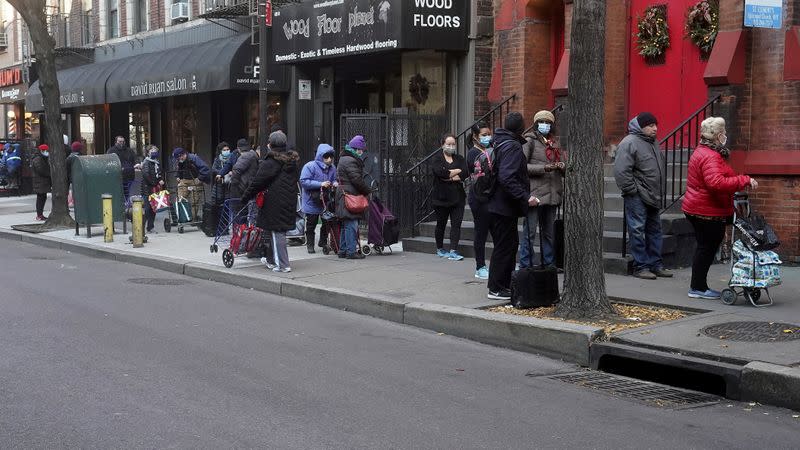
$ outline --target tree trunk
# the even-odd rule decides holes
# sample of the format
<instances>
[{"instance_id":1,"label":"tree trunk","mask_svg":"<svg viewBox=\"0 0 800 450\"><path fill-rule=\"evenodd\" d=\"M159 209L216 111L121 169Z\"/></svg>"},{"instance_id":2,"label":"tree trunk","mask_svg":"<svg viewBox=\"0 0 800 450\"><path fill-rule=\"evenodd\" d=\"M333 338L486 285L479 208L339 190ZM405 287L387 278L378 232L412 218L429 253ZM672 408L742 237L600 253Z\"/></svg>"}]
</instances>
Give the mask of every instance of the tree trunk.
<instances>
[{"instance_id":1,"label":"tree trunk","mask_svg":"<svg viewBox=\"0 0 800 450\"><path fill-rule=\"evenodd\" d=\"M603 261L603 133L605 41L605 23L606 11L605 0L575 0L573 4L572 27L568 86L569 90L568 102L569 123L567 129L569 160L566 177L565 214L565 274L563 295L556 312L557 316L569 318L594 318L615 315L606 294Z\"/></svg>"},{"instance_id":2,"label":"tree trunk","mask_svg":"<svg viewBox=\"0 0 800 450\"><path fill-rule=\"evenodd\" d=\"M74 226L74 222L69 213L67 201L68 190L66 168L66 150L63 142L60 97L54 51L55 42L48 31L44 0L7 0L17 10L27 25L35 53L41 91L44 105L46 135L43 140L49 145L52 186L52 209L48 219L45 223L46 227Z\"/></svg>"}]
</instances>

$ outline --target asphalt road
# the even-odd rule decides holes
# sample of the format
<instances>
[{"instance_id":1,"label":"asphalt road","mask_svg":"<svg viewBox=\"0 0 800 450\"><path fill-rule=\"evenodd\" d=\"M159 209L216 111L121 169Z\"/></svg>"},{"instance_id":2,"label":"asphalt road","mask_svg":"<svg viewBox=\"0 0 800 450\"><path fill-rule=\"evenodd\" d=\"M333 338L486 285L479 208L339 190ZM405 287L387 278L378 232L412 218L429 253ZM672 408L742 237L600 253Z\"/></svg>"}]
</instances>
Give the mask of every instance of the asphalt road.
<instances>
[{"instance_id":1,"label":"asphalt road","mask_svg":"<svg viewBox=\"0 0 800 450\"><path fill-rule=\"evenodd\" d=\"M267 448L290 449L341 448L615 448L796 448L800 442L800 421L791 411L726 401L712 406L680 410L661 408L528 374L546 375L577 370L574 366L518 352L508 351L422 330L243 289L186 278L138 266L100 260L0 239L0 388L0 448ZM185 281L186 285L158 286L131 283L131 278L155 278Z\"/></svg>"}]
</instances>

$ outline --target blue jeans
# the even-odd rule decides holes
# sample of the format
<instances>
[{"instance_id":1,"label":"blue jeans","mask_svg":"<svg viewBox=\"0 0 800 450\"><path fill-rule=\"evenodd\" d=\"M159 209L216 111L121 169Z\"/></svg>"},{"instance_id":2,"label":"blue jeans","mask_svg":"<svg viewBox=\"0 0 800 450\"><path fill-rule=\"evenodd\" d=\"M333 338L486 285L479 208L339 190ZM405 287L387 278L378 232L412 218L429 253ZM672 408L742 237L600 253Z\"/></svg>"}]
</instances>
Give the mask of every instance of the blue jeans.
<instances>
[{"instance_id":1,"label":"blue jeans","mask_svg":"<svg viewBox=\"0 0 800 450\"><path fill-rule=\"evenodd\" d=\"M358 245L357 238L359 220L352 220L346 219L342 221L342 227L340 239L340 253L349 256L356 254Z\"/></svg>"},{"instance_id":2,"label":"blue jeans","mask_svg":"<svg viewBox=\"0 0 800 450\"><path fill-rule=\"evenodd\" d=\"M523 230L519 248L520 260L520 268L532 267L536 262L534 258L536 251L532 248L538 228L542 228L541 244L544 260L544 264L548 266L555 264L554 246L554 225L557 207L556 205L542 205L529 208L527 217L523 225Z\"/></svg>"},{"instance_id":3,"label":"blue jeans","mask_svg":"<svg viewBox=\"0 0 800 450\"><path fill-rule=\"evenodd\" d=\"M630 252L634 259L634 271L649 270L658 270L663 268L661 253L662 247L662 233L660 215L658 209L645 204L638 195L624 196L624 204L628 231Z\"/></svg>"}]
</instances>

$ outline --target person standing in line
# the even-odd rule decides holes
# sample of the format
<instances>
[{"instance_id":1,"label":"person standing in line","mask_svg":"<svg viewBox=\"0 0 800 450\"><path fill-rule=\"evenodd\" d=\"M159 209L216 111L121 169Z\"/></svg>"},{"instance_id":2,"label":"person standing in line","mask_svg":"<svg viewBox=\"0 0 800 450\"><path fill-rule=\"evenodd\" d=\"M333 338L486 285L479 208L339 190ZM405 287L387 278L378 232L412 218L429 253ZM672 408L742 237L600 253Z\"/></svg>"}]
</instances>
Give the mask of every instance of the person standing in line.
<instances>
[{"instance_id":1,"label":"person standing in line","mask_svg":"<svg viewBox=\"0 0 800 450\"><path fill-rule=\"evenodd\" d=\"M336 185L337 170L333 163L334 159L334 150L332 146L323 143L318 146L315 159L305 164L300 174L300 184L302 188L302 210L306 216L306 239L307 249L309 254L315 253L315 229L323 211L322 197L322 190L330 189ZM320 230L319 246L324 248L327 244L328 232L326 221L322 220Z\"/></svg>"},{"instance_id":2,"label":"person standing in line","mask_svg":"<svg viewBox=\"0 0 800 450\"><path fill-rule=\"evenodd\" d=\"M162 190L165 184L159 161L160 150L154 145L147 146L147 155L141 164L141 173L142 177L141 188L141 195L144 202L143 206L145 214L146 232L151 233L155 233L154 228L156 213L150 206L148 198L153 193Z\"/></svg>"},{"instance_id":3,"label":"person standing in line","mask_svg":"<svg viewBox=\"0 0 800 450\"><path fill-rule=\"evenodd\" d=\"M557 209L563 199L565 165L560 151L551 139L555 117L550 111L543 110L536 113L534 117L535 130L525 136L526 142L522 147L526 159L531 193L538 201L536 206L529 207L525 222L519 251L520 255L520 268L532 267L534 263L534 255L533 244L538 228L541 228L542 264L555 267L554 234L554 226Z\"/></svg>"},{"instance_id":4,"label":"person standing in line","mask_svg":"<svg viewBox=\"0 0 800 450\"><path fill-rule=\"evenodd\" d=\"M493 153L491 146L492 138L492 130L485 122L481 121L474 124L471 129L473 145L467 153L467 165L470 175L470 185L468 197L468 203L473 216L474 230L474 235L473 245L476 262L475 278L488 280L489 272L485 258L485 248L490 226L488 207L488 198L476 191L476 183L478 178L485 176L492 171Z\"/></svg>"},{"instance_id":5,"label":"person standing in line","mask_svg":"<svg viewBox=\"0 0 800 450\"><path fill-rule=\"evenodd\" d=\"M50 192L52 185L51 174L49 162L49 148L47 144L42 144L38 146L38 151L32 156L31 165L33 177L32 181L33 191L36 195L36 221L44 221L48 218L43 214L48 192Z\"/></svg>"},{"instance_id":6,"label":"person standing in line","mask_svg":"<svg viewBox=\"0 0 800 450\"><path fill-rule=\"evenodd\" d=\"M176 176L178 180L177 187L179 199L188 199L191 205L193 217L197 217L200 210L203 199L200 192L194 188L201 186L205 183L209 183L211 179L210 169L207 165L200 157L195 154L191 154L183 148L178 147L173 150L173 157L176 161Z\"/></svg>"},{"instance_id":7,"label":"person standing in line","mask_svg":"<svg viewBox=\"0 0 800 450\"><path fill-rule=\"evenodd\" d=\"M364 255L358 252L358 241L357 237L359 220L363 218L363 213L353 213L347 210L345 203L344 194L370 196L371 190L364 180L364 163L360 156L366 149L366 143L364 137L356 134L341 153L337 170L337 176L339 185L336 191L336 199L335 203L336 215L343 223L343 229L341 234L339 258L363 259Z\"/></svg>"},{"instance_id":8,"label":"person standing in line","mask_svg":"<svg viewBox=\"0 0 800 450\"><path fill-rule=\"evenodd\" d=\"M258 170L240 199L244 205L260 192L264 192L264 205L258 215L257 226L265 231L264 238L270 240L272 252L271 258L267 256L262 258L262 262L267 268L277 272L287 273L292 271L288 255L286 232L294 229L298 190L297 183L299 172L298 166L299 156L296 152L287 150L287 142L286 135L282 132L278 131L270 134L268 146L269 150L263 160L259 162Z\"/></svg>"},{"instance_id":9,"label":"person standing in line","mask_svg":"<svg viewBox=\"0 0 800 450\"><path fill-rule=\"evenodd\" d=\"M106 154L116 154L120 161L122 169L123 194L126 199L130 196L129 190L131 183L135 180L136 153L133 149L126 145L126 139L122 136L117 136L115 140L115 144L106 151Z\"/></svg>"},{"instance_id":10,"label":"person standing in line","mask_svg":"<svg viewBox=\"0 0 800 450\"><path fill-rule=\"evenodd\" d=\"M227 142L223 141L217 145L217 152L218 156L215 158L211 169L214 182L212 186L212 190L211 197L214 204L221 205L224 201L230 185L230 177L222 173L225 167L229 166L234 157L229 145Z\"/></svg>"},{"instance_id":11,"label":"person standing in line","mask_svg":"<svg viewBox=\"0 0 800 450\"><path fill-rule=\"evenodd\" d=\"M756 180L746 175L737 175L726 161L730 154L730 150L726 148L727 138L724 118L708 117L701 124L701 141L689 159L686 192L682 205L682 209L686 217L693 226L697 243L692 265L692 273L688 297L704 299L720 299L721 293L708 287L707 275L716 253L724 237L726 224L731 220L733 213L733 197L734 193L747 187L758 189L758 184Z\"/></svg>"},{"instance_id":12,"label":"person standing in line","mask_svg":"<svg viewBox=\"0 0 800 450\"><path fill-rule=\"evenodd\" d=\"M452 134L445 134L441 141L441 151L431 158L431 169L434 176L433 190L431 194L431 203L436 213L436 222L435 237L437 249L437 256L453 261L459 261L465 258L457 252L465 206L465 192L463 182L467 175L467 166L465 158L456 152L456 137ZM450 251L445 251L444 246L444 236L448 218L450 219Z\"/></svg>"},{"instance_id":13,"label":"person standing in line","mask_svg":"<svg viewBox=\"0 0 800 450\"><path fill-rule=\"evenodd\" d=\"M511 300L511 277L515 268L517 248L519 244L518 219L526 215L528 207L538 205L538 200L531 195L527 171L527 165L521 144L525 142L522 134L525 129L524 119L519 112L510 112L504 120L504 127L494 131L494 172L496 176L495 186L489 198L488 209L490 215L491 233L494 244L488 281L489 292L487 298L494 300Z\"/></svg>"},{"instance_id":14,"label":"person standing in line","mask_svg":"<svg viewBox=\"0 0 800 450\"><path fill-rule=\"evenodd\" d=\"M673 276L672 272L664 268L661 254L663 238L662 234L660 212L663 202L663 192L665 161L656 141L658 127L656 118L650 112L642 112L629 121L629 133L620 143L616 153L614 164L614 174L617 185L622 193L629 236L630 250L634 260L634 277L653 281L659 277L669 278Z\"/></svg>"}]
</instances>

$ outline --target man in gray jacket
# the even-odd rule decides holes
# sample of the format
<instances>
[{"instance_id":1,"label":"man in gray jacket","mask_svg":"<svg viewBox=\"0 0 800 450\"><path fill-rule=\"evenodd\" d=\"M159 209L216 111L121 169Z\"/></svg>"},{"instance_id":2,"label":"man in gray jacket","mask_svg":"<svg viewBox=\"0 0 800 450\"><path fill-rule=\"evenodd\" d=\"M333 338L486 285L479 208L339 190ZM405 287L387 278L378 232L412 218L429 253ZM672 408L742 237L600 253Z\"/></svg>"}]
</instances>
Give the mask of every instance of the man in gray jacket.
<instances>
[{"instance_id":1,"label":"man in gray jacket","mask_svg":"<svg viewBox=\"0 0 800 450\"><path fill-rule=\"evenodd\" d=\"M653 280L659 277L672 277L672 273L664 268L661 255L662 239L660 212L663 202L664 158L655 140L657 132L657 120L650 112L642 112L629 122L629 134L621 141L617 150L614 165L615 180L623 195L625 212L629 235L630 250L634 260L634 276L643 279Z\"/></svg>"}]
</instances>

